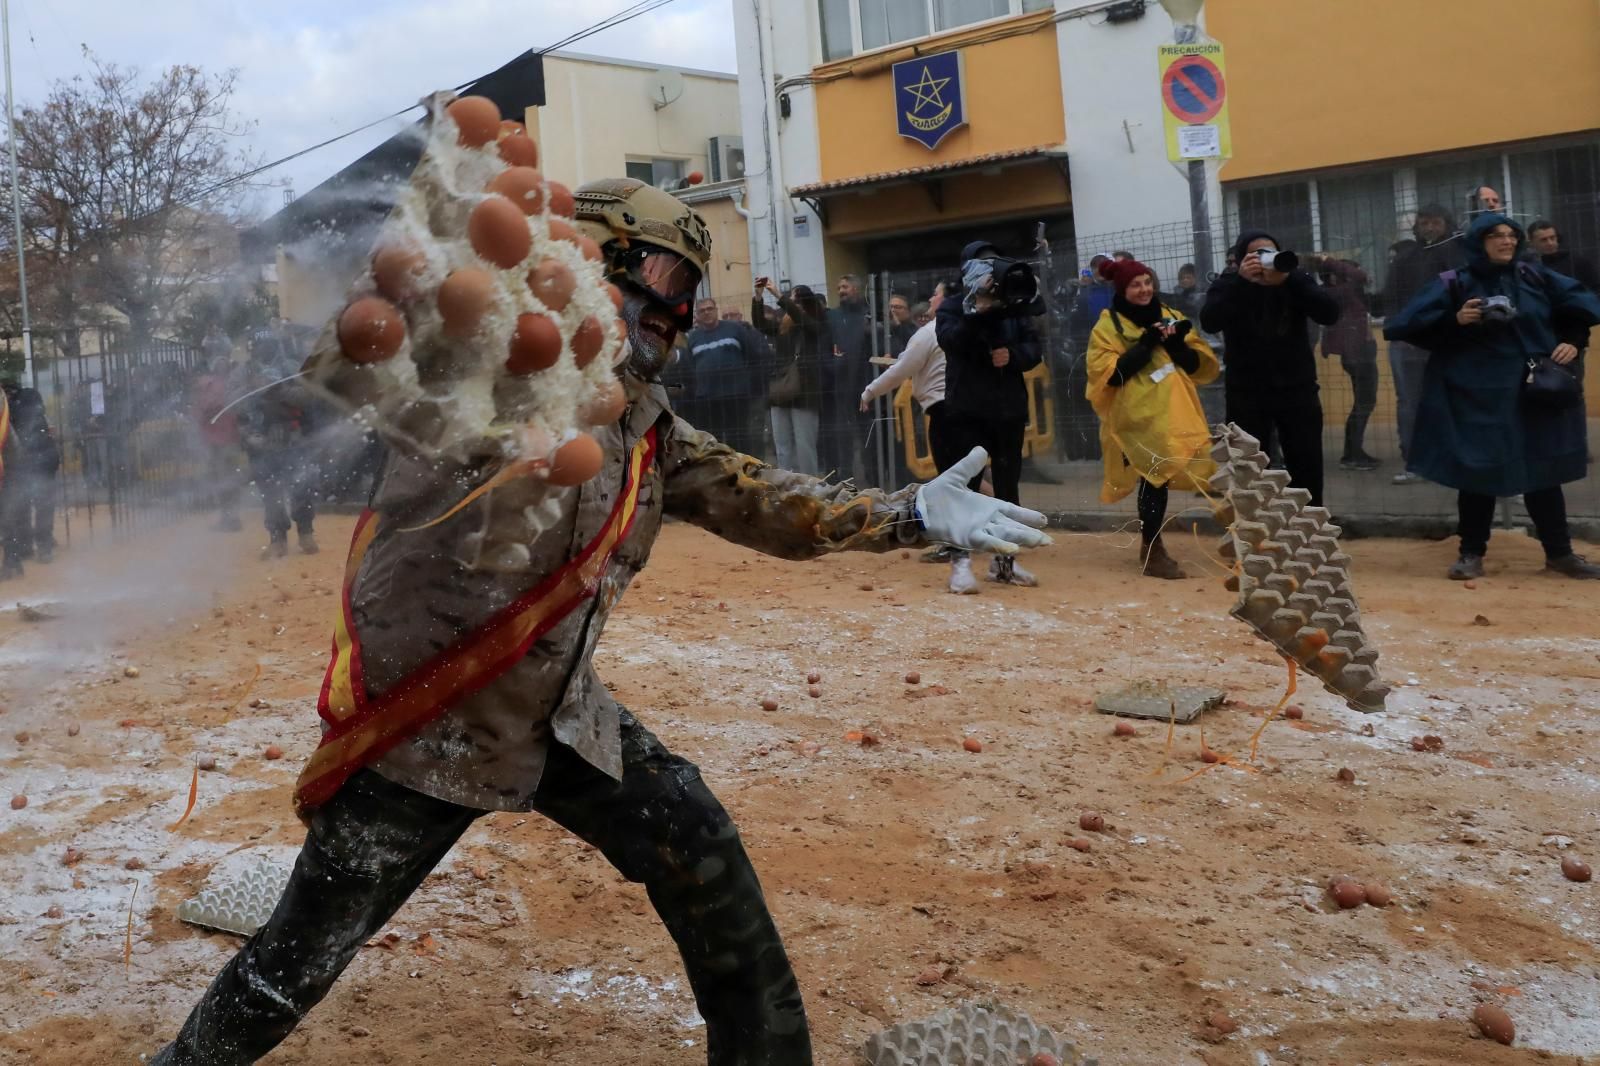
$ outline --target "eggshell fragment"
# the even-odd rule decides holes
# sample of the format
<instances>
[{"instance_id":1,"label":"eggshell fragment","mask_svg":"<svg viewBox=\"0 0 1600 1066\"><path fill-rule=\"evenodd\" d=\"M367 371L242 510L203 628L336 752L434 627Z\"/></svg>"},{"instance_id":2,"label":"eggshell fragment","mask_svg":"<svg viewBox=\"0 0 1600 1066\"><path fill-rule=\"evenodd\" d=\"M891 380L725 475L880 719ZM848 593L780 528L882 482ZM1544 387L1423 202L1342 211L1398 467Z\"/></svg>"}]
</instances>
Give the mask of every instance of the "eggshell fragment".
<instances>
[{"instance_id":1,"label":"eggshell fragment","mask_svg":"<svg viewBox=\"0 0 1600 1066\"><path fill-rule=\"evenodd\" d=\"M218 764L216 758L210 755L200 756L196 763L197 768L202 771L210 772L216 770Z\"/></svg>"},{"instance_id":2,"label":"eggshell fragment","mask_svg":"<svg viewBox=\"0 0 1600 1066\"><path fill-rule=\"evenodd\" d=\"M1211 1013L1207 1020L1211 1028L1223 1035L1229 1035L1238 1030L1238 1024L1229 1015L1219 1010Z\"/></svg>"},{"instance_id":3,"label":"eggshell fragment","mask_svg":"<svg viewBox=\"0 0 1600 1066\"><path fill-rule=\"evenodd\" d=\"M983 750L983 744L975 738L971 737L967 737L963 741L962 747L969 753L981 753Z\"/></svg>"},{"instance_id":4,"label":"eggshell fragment","mask_svg":"<svg viewBox=\"0 0 1600 1066\"><path fill-rule=\"evenodd\" d=\"M1126 737L1136 736L1138 731L1131 723L1123 721L1117 721L1113 728L1113 736Z\"/></svg>"},{"instance_id":5,"label":"eggshell fragment","mask_svg":"<svg viewBox=\"0 0 1600 1066\"><path fill-rule=\"evenodd\" d=\"M544 178L538 170L531 166L513 166L503 171L490 181L485 191L504 197L518 207L527 216L537 215L543 211L545 196Z\"/></svg>"},{"instance_id":6,"label":"eggshell fragment","mask_svg":"<svg viewBox=\"0 0 1600 1066\"><path fill-rule=\"evenodd\" d=\"M1515 1024L1504 1009L1494 1004L1483 1003L1477 1006L1473 1015L1473 1021L1481 1033L1486 1037L1503 1045L1511 1045L1515 1039Z\"/></svg>"},{"instance_id":7,"label":"eggshell fragment","mask_svg":"<svg viewBox=\"0 0 1600 1066\"><path fill-rule=\"evenodd\" d=\"M1094 812L1085 812L1080 815L1078 823L1081 830L1092 832L1104 832L1105 824L1102 814Z\"/></svg>"},{"instance_id":8,"label":"eggshell fragment","mask_svg":"<svg viewBox=\"0 0 1600 1066\"><path fill-rule=\"evenodd\" d=\"M549 476L551 483L561 486L574 486L588 481L598 473L603 463L603 451L594 438L585 433L580 433L562 445L552 455Z\"/></svg>"},{"instance_id":9,"label":"eggshell fragment","mask_svg":"<svg viewBox=\"0 0 1600 1066\"><path fill-rule=\"evenodd\" d=\"M27 807L29 801L26 795L19 794L13 796L10 802L12 810L21 810Z\"/></svg>"},{"instance_id":10,"label":"eggshell fragment","mask_svg":"<svg viewBox=\"0 0 1600 1066\"><path fill-rule=\"evenodd\" d=\"M467 229L469 240L475 252L485 260L503 269L510 269L527 258L532 246L532 236L527 223L527 217L519 207L503 196L491 195L479 203L469 215Z\"/></svg>"},{"instance_id":11,"label":"eggshell fragment","mask_svg":"<svg viewBox=\"0 0 1600 1066\"><path fill-rule=\"evenodd\" d=\"M1561 866L1562 873L1568 880L1579 883L1590 882L1592 875L1590 866L1574 856L1567 856L1562 859Z\"/></svg>"},{"instance_id":12,"label":"eggshell fragment","mask_svg":"<svg viewBox=\"0 0 1600 1066\"><path fill-rule=\"evenodd\" d=\"M136 679L141 676L141 670L136 666L130 666L124 668L123 674L125 678Z\"/></svg>"},{"instance_id":13,"label":"eggshell fragment","mask_svg":"<svg viewBox=\"0 0 1600 1066\"><path fill-rule=\"evenodd\" d=\"M479 147L495 140L500 130L501 117L498 106L491 100L482 96L465 96L454 101L445 108L446 112L458 127L458 143L470 147Z\"/></svg>"},{"instance_id":14,"label":"eggshell fragment","mask_svg":"<svg viewBox=\"0 0 1600 1066\"><path fill-rule=\"evenodd\" d=\"M1082 838L1074 838L1068 841L1068 846L1073 849L1080 852L1086 853L1090 851L1092 847L1091 843L1088 839Z\"/></svg>"},{"instance_id":15,"label":"eggshell fragment","mask_svg":"<svg viewBox=\"0 0 1600 1066\"><path fill-rule=\"evenodd\" d=\"M358 364L370 364L384 361L396 355L405 340L405 321L398 309L388 301L379 297L365 297L353 301L340 315L336 329L341 348L347 358Z\"/></svg>"},{"instance_id":16,"label":"eggshell fragment","mask_svg":"<svg viewBox=\"0 0 1600 1066\"><path fill-rule=\"evenodd\" d=\"M81 728L79 723L74 722L68 725L66 730L68 737L74 737L80 734Z\"/></svg>"},{"instance_id":17,"label":"eggshell fragment","mask_svg":"<svg viewBox=\"0 0 1600 1066\"><path fill-rule=\"evenodd\" d=\"M1341 768L1336 775L1336 780L1344 784L1353 784L1356 780L1356 776L1353 770L1346 768Z\"/></svg>"},{"instance_id":18,"label":"eggshell fragment","mask_svg":"<svg viewBox=\"0 0 1600 1066\"><path fill-rule=\"evenodd\" d=\"M561 334L555 323L546 315L529 312L518 316L514 330L509 342L509 353L506 365L510 373L524 375L548 369L556 364L561 352Z\"/></svg>"}]
</instances>

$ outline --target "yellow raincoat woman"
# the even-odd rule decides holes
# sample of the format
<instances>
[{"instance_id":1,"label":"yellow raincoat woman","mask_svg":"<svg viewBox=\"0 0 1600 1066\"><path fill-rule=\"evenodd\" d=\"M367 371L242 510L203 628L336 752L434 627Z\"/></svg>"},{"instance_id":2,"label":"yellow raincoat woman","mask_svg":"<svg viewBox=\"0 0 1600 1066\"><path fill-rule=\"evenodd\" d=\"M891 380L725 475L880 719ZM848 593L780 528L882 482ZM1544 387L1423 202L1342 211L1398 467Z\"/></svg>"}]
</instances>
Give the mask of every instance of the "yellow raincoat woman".
<instances>
[{"instance_id":1,"label":"yellow raincoat woman","mask_svg":"<svg viewBox=\"0 0 1600 1066\"><path fill-rule=\"evenodd\" d=\"M1105 463L1101 500L1115 503L1137 488L1142 542L1141 569L1147 576L1175 579L1187 576L1162 545L1160 534L1166 516L1169 486L1192 491L1204 486L1216 467L1210 456L1210 432L1195 386L1216 379L1221 367L1214 352L1182 314L1158 302L1153 272L1134 260L1104 262L1100 274L1115 284L1116 296L1093 329L1087 353L1088 398L1098 417Z\"/></svg>"}]
</instances>

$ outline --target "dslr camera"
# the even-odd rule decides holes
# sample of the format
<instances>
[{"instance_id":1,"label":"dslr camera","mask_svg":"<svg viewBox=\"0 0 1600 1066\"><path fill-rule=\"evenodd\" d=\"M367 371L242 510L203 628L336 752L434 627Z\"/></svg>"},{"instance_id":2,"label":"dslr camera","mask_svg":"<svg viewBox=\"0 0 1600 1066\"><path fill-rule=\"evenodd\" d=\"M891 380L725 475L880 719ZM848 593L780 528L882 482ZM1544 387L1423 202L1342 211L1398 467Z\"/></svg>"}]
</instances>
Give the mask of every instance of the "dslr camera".
<instances>
[{"instance_id":1,"label":"dslr camera","mask_svg":"<svg viewBox=\"0 0 1600 1066\"><path fill-rule=\"evenodd\" d=\"M1290 273L1298 268L1300 261L1298 256L1294 251L1271 249L1263 249L1257 252L1260 264L1265 270L1271 270L1283 273Z\"/></svg>"},{"instance_id":2,"label":"dslr camera","mask_svg":"<svg viewBox=\"0 0 1600 1066\"><path fill-rule=\"evenodd\" d=\"M1504 295L1493 295L1483 299L1481 311L1483 322L1506 323L1512 321L1517 315L1517 309L1509 297Z\"/></svg>"}]
</instances>

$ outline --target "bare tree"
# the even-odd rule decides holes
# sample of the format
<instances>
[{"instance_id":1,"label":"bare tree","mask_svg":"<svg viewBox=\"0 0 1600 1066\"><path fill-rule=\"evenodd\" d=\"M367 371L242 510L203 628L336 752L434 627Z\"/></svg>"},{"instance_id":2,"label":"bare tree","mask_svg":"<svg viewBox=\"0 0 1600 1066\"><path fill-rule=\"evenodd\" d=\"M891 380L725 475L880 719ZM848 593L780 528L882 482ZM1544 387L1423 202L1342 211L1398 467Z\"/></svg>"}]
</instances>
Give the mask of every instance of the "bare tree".
<instances>
[{"instance_id":1,"label":"bare tree","mask_svg":"<svg viewBox=\"0 0 1600 1066\"><path fill-rule=\"evenodd\" d=\"M55 83L42 106L24 108L15 125L31 293L38 305L34 318L44 326L94 325L104 307L119 312L137 341L171 326L198 287L219 281L237 260L237 230L251 162L241 147L249 128L229 108L237 73L209 74L196 66L173 66L146 83L137 69L107 64L85 50L91 73Z\"/></svg>"}]
</instances>

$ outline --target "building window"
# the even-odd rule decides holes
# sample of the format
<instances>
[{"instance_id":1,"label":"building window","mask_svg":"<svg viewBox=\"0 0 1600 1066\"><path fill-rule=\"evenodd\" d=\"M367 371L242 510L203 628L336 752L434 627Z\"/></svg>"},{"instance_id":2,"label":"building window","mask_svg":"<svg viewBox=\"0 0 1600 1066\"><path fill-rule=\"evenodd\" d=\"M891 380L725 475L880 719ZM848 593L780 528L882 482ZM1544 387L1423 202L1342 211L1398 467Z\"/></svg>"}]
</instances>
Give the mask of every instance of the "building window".
<instances>
[{"instance_id":1,"label":"building window","mask_svg":"<svg viewBox=\"0 0 1600 1066\"><path fill-rule=\"evenodd\" d=\"M625 164L626 176L646 183L658 188L666 188L668 183L680 181L685 177L686 165L683 160L657 158L653 159L628 159Z\"/></svg>"},{"instance_id":2,"label":"building window","mask_svg":"<svg viewBox=\"0 0 1600 1066\"><path fill-rule=\"evenodd\" d=\"M829 61L985 21L1049 9L1054 0L818 0L823 59Z\"/></svg>"}]
</instances>

